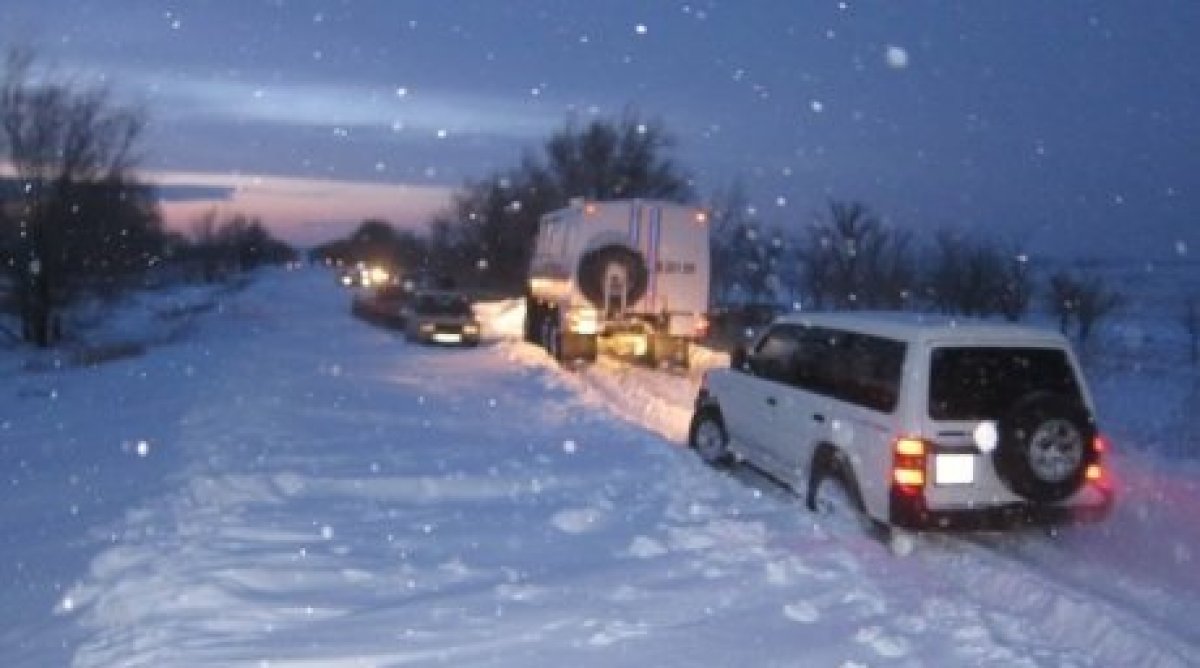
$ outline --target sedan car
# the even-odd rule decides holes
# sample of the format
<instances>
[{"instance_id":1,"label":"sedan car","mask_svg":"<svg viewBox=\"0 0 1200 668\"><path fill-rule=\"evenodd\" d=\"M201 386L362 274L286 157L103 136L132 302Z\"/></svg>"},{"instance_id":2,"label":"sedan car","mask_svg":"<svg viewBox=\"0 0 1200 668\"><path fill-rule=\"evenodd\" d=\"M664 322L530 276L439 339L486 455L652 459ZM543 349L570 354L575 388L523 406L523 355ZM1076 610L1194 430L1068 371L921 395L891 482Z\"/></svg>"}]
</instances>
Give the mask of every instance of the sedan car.
<instances>
[{"instance_id":1,"label":"sedan car","mask_svg":"<svg viewBox=\"0 0 1200 668\"><path fill-rule=\"evenodd\" d=\"M405 332L407 340L424 343L456 345L478 345L480 338L480 326L473 314L469 300L460 293L448 291L420 291L413 296L405 310Z\"/></svg>"},{"instance_id":2,"label":"sedan car","mask_svg":"<svg viewBox=\"0 0 1200 668\"><path fill-rule=\"evenodd\" d=\"M404 315L409 293L400 285L387 285L368 290L362 290L353 297L351 308L353 314L367 321L386 327L399 329L405 326Z\"/></svg>"}]
</instances>

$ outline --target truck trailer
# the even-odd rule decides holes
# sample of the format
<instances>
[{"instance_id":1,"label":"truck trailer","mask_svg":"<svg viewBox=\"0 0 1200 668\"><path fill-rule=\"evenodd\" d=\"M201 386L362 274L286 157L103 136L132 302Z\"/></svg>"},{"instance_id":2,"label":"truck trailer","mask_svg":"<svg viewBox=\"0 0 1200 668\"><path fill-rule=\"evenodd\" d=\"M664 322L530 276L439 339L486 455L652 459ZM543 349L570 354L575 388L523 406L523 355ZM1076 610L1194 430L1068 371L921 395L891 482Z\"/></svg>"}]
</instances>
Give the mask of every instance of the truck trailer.
<instances>
[{"instance_id":1,"label":"truck trailer","mask_svg":"<svg viewBox=\"0 0 1200 668\"><path fill-rule=\"evenodd\" d=\"M710 266L709 217L703 209L671 202L651 200L588 201L576 198L566 207L541 217L527 284L525 339L541 345L558 361L593 361L602 347L655 364L687 365L689 343L707 334Z\"/></svg>"}]
</instances>

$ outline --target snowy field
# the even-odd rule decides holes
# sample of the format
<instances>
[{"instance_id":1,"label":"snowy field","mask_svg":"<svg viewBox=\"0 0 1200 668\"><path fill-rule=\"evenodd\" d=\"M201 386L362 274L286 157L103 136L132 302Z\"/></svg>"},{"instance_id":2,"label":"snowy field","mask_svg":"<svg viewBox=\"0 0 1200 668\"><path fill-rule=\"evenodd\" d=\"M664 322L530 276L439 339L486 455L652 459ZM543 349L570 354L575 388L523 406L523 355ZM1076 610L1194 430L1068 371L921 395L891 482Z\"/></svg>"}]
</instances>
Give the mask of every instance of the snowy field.
<instances>
[{"instance_id":1,"label":"snowy field","mask_svg":"<svg viewBox=\"0 0 1200 668\"><path fill-rule=\"evenodd\" d=\"M607 362L576 371L558 369L537 349L509 339L520 314L500 303L486 309L488 345L464 350L421 348L349 316L349 298L324 271L267 273L245 290L220 294L210 310L192 294L174 316L141 321L134 331L155 333L147 352L94 366L0 352L0 592L1 666L940 666L1200 666L1200 482L1196 371L1155 353L1149 337L1128 338L1123 354L1095 363L1093 379L1104 427L1114 442L1119 508L1105 525L1017 533L923 536L914 555L900 559L850 524L806 512L796 497L750 472L721 473L705 467L681 445L698 376L669 375Z\"/></svg>"}]
</instances>

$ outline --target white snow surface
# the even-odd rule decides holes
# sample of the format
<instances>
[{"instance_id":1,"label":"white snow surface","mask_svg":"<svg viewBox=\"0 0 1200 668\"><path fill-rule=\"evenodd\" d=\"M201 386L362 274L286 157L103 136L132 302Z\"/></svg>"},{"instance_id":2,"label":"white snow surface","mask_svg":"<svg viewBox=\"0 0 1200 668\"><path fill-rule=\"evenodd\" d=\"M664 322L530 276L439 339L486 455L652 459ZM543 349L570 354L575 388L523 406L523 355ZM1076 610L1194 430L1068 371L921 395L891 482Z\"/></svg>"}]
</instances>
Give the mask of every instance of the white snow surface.
<instances>
[{"instance_id":1,"label":"white snow surface","mask_svg":"<svg viewBox=\"0 0 1200 668\"><path fill-rule=\"evenodd\" d=\"M706 467L682 446L699 373L674 375L606 361L585 369L560 369L538 349L517 341L518 305L500 302L481 307L491 339L475 350L420 347L349 316L348 297L325 272L265 273L246 290L219 295L219 307L201 311L184 336L161 339L144 354L89 367L12 364L12 351L0 369L0 588L0 666L878 666L1184 666L1200 664L1200 493L1193 459L1131 441L1175 438L1186 411L1188 376L1105 368L1095 387L1115 445L1120 497L1115 515L1102 525L1002 534L925 535L912 555L899 559L848 520L808 513L795 495L744 469L726 474Z\"/></svg>"}]
</instances>

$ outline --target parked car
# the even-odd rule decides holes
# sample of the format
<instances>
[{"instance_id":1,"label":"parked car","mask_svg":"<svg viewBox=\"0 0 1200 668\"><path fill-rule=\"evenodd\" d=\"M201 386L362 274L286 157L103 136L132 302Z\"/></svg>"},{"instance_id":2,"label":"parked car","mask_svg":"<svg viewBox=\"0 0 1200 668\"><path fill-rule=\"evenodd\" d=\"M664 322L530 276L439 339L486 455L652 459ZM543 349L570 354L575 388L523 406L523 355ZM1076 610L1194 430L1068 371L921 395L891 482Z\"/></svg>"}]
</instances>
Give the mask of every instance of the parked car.
<instances>
[{"instance_id":1,"label":"parked car","mask_svg":"<svg viewBox=\"0 0 1200 668\"><path fill-rule=\"evenodd\" d=\"M425 343L467 345L477 345L480 340L480 326L472 311L470 301L460 293L452 291L419 291L410 298L404 311L405 328L406 338L410 341Z\"/></svg>"},{"instance_id":2,"label":"parked car","mask_svg":"<svg viewBox=\"0 0 1200 668\"><path fill-rule=\"evenodd\" d=\"M708 345L727 350L744 344L755 337L778 316L791 312L793 310L785 305L768 302L749 302L751 303L727 305L714 309L712 313L708 341Z\"/></svg>"},{"instance_id":3,"label":"parked car","mask_svg":"<svg viewBox=\"0 0 1200 668\"><path fill-rule=\"evenodd\" d=\"M388 327L401 328L405 327L405 306L411 294L401 285L385 285L370 289L363 289L356 294L352 300L352 313L365 320Z\"/></svg>"},{"instance_id":4,"label":"parked car","mask_svg":"<svg viewBox=\"0 0 1200 668\"><path fill-rule=\"evenodd\" d=\"M1024 327L896 314L796 314L779 318L748 346L734 352L730 368L709 371L698 394L688 444L705 460L717 465L741 458L800 490L813 511L841 500L848 510L882 526L910 529L1006 527L1016 523L1101 519L1110 509L1114 498L1104 463L1105 442L1097 428L1092 400L1068 342L1056 332Z\"/></svg>"}]
</instances>

